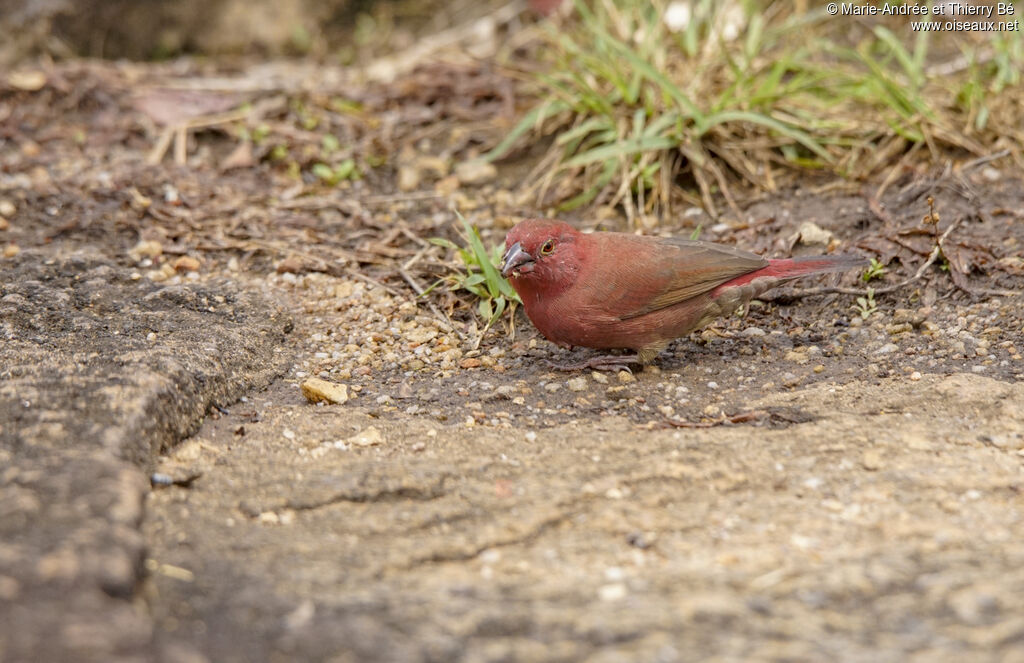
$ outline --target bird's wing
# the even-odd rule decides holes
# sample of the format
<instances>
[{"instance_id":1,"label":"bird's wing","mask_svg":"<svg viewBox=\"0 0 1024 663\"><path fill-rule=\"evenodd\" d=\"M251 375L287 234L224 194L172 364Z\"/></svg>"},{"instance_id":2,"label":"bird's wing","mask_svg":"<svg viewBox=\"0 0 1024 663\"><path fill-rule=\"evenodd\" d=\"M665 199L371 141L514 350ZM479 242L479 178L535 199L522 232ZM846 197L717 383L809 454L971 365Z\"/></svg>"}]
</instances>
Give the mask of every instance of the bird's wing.
<instances>
[{"instance_id":1,"label":"bird's wing","mask_svg":"<svg viewBox=\"0 0 1024 663\"><path fill-rule=\"evenodd\" d=\"M665 266L660 271L665 284L644 306L621 316L623 320L634 318L668 307L711 291L725 282L769 265L768 260L757 255L731 247L700 241L671 238L654 239L653 264Z\"/></svg>"}]
</instances>

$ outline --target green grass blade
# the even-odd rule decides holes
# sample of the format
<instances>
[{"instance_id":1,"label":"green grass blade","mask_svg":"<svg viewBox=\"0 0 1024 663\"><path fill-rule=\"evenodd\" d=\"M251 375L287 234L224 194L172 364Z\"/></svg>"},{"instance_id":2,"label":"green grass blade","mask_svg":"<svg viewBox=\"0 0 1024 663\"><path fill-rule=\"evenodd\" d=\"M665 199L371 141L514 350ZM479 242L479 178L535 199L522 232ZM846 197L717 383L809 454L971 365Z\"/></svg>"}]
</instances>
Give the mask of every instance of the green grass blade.
<instances>
[{"instance_id":1,"label":"green grass blade","mask_svg":"<svg viewBox=\"0 0 1024 663\"><path fill-rule=\"evenodd\" d=\"M532 128L542 123L546 118L569 109L565 102L555 99L541 103L528 112L504 139L493 149L482 157L485 161L492 162L505 154L519 138Z\"/></svg>"},{"instance_id":2,"label":"green grass blade","mask_svg":"<svg viewBox=\"0 0 1024 663\"><path fill-rule=\"evenodd\" d=\"M822 147L820 143L805 132L767 116L745 111L722 111L707 118L706 129L717 124L722 124L730 122L746 122L763 126L802 145L829 163L833 162L833 157Z\"/></svg>"}]
</instances>

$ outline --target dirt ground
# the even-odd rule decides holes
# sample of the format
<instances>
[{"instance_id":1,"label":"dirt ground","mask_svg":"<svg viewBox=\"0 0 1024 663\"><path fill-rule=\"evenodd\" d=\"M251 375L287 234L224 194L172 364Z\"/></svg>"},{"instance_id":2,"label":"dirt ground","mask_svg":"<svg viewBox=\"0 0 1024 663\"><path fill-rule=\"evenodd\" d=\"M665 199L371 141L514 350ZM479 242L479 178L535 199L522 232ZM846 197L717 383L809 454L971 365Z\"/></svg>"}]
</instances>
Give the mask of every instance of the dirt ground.
<instances>
[{"instance_id":1,"label":"dirt ground","mask_svg":"<svg viewBox=\"0 0 1024 663\"><path fill-rule=\"evenodd\" d=\"M478 344L479 324L453 294L415 295L447 270L449 256L424 240L454 234L453 204L493 243L536 203L515 196L530 153L483 175L457 168L508 126L509 88L493 71L456 65L413 75L392 87L354 88L343 72L284 64L225 71L193 64L121 65L78 63L41 71L41 86L23 77L0 93L0 244L0 331L4 340L0 378L0 504L0 660L331 661L768 661L1024 661L1024 418L1022 181L999 161L949 170L909 169L877 196L878 183L815 182L744 201L742 218L709 219L684 210L662 230L687 235L702 222L702 237L777 256L838 249L887 262L873 301L858 305L859 274L797 285L670 347L653 367L634 374L556 373L545 361L583 358L540 339L520 312L514 339L494 329ZM202 88L226 77L260 83L251 100L272 132L292 139L299 175L265 143L240 154L237 137L216 127L191 132L183 165L144 163L160 133L150 111L158 89ZM336 94L360 101L362 115L321 115L352 145L388 144L389 159L359 180L331 187L311 176L302 146L321 142L319 133L294 126ZM346 404L310 405L298 385L312 375L348 386ZM932 195L950 265L919 272L937 236L920 226ZM599 213L570 219L583 228L616 227L622 220Z\"/></svg>"}]
</instances>

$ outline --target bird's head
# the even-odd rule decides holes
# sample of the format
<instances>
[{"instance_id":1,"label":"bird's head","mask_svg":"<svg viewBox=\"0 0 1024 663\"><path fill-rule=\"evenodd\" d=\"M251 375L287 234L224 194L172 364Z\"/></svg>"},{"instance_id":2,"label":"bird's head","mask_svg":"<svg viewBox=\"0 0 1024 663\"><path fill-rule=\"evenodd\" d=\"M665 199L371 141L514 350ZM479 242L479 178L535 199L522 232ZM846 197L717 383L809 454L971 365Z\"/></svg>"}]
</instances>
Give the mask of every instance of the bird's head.
<instances>
[{"instance_id":1,"label":"bird's head","mask_svg":"<svg viewBox=\"0 0 1024 663\"><path fill-rule=\"evenodd\" d=\"M579 241L583 235L565 222L541 219L527 219L518 224L506 235L506 251L503 258L501 272L504 277L511 278L512 284L532 282L542 284L570 283L572 275L580 270Z\"/></svg>"}]
</instances>

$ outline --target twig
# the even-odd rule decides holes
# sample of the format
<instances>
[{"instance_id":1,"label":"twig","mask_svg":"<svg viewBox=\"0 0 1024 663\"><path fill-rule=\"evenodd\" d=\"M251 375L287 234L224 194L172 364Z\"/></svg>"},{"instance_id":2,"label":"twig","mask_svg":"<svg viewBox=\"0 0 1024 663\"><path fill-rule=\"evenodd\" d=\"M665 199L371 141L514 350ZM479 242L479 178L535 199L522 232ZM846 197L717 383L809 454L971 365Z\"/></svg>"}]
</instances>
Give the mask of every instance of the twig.
<instances>
[{"instance_id":1,"label":"twig","mask_svg":"<svg viewBox=\"0 0 1024 663\"><path fill-rule=\"evenodd\" d=\"M961 168L961 173L966 173L990 162L1009 156L1012 152L1008 149L1005 149L998 152L977 158L964 164Z\"/></svg>"},{"instance_id":2,"label":"twig","mask_svg":"<svg viewBox=\"0 0 1024 663\"><path fill-rule=\"evenodd\" d=\"M409 202L442 198L443 196L435 191L424 190L405 193L386 195L370 196L359 200L359 202L365 205L374 205L389 204L399 202Z\"/></svg>"},{"instance_id":3,"label":"twig","mask_svg":"<svg viewBox=\"0 0 1024 663\"><path fill-rule=\"evenodd\" d=\"M743 423L757 421L771 416L767 410L754 410L752 411L744 412L729 416L723 416L712 421L694 422L685 421L671 418L665 418L664 423L672 427L697 429L695 428L709 428L721 425Z\"/></svg>"},{"instance_id":4,"label":"twig","mask_svg":"<svg viewBox=\"0 0 1024 663\"><path fill-rule=\"evenodd\" d=\"M426 301L427 306L437 321L445 326L447 331L453 332L463 341L467 340L465 335L452 323L450 319L439 310L432 302ZM398 272L414 291L420 299L424 296L425 290L405 268L400 268Z\"/></svg>"},{"instance_id":5,"label":"twig","mask_svg":"<svg viewBox=\"0 0 1024 663\"><path fill-rule=\"evenodd\" d=\"M311 211L323 209L334 209L348 216L356 216L361 210L358 203L347 199L343 200L329 196L310 196L288 200L275 202L276 209Z\"/></svg>"},{"instance_id":6,"label":"twig","mask_svg":"<svg viewBox=\"0 0 1024 663\"><path fill-rule=\"evenodd\" d=\"M347 269L343 272L349 276L381 288L396 297L400 297L404 294L397 289L383 283L378 280L361 273L353 269Z\"/></svg>"},{"instance_id":7,"label":"twig","mask_svg":"<svg viewBox=\"0 0 1024 663\"><path fill-rule=\"evenodd\" d=\"M863 194L867 202L870 211L880 220L887 225L895 225L895 223L887 210L883 207L878 194L873 195L864 190Z\"/></svg>"}]
</instances>

